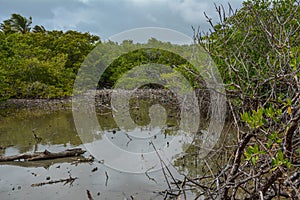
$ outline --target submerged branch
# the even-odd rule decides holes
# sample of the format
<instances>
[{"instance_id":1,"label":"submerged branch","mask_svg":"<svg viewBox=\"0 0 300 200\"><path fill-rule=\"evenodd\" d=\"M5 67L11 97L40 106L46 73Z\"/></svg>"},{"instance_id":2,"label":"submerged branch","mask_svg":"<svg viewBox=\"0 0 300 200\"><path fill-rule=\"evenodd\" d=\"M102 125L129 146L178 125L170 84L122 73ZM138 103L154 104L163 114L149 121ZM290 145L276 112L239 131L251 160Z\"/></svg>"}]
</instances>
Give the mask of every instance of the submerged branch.
<instances>
[{"instance_id":1,"label":"submerged branch","mask_svg":"<svg viewBox=\"0 0 300 200\"><path fill-rule=\"evenodd\" d=\"M52 184L64 182L64 186L65 185L69 183L71 186L75 180L79 178L78 177L74 177L70 176L69 178L56 180L53 181L53 180L47 182L43 182L30 185L32 186L30 187L36 187L45 185L50 184Z\"/></svg>"}]
</instances>

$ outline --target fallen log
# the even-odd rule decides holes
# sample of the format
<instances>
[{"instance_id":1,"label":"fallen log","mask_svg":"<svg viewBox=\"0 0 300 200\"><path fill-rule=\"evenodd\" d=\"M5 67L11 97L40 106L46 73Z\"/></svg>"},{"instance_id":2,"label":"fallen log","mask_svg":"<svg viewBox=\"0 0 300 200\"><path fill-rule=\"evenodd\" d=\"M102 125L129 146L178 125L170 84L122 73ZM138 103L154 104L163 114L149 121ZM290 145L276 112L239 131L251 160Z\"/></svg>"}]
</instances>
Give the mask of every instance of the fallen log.
<instances>
[{"instance_id":1,"label":"fallen log","mask_svg":"<svg viewBox=\"0 0 300 200\"><path fill-rule=\"evenodd\" d=\"M2 157L0 157L0 162L5 162L19 160L29 161L42 160L52 159L66 157L71 157L78 156L86 152L87 151L80 149L82 148L76 148L72 149L68 149L64 151L58 152L51 152L47 150L45 150L42 152L38 152L21 154L17 155Z\"/></svg>"}]
</instances>

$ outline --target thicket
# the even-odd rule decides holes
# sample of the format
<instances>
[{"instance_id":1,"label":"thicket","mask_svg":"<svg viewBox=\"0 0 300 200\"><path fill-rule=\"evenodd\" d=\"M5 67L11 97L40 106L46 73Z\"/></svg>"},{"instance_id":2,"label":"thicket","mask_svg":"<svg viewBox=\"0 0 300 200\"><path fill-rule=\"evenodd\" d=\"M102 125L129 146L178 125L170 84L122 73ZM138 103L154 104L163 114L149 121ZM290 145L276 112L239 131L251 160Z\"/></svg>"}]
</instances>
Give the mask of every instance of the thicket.
<instances>
[{"instance_id":1,"label":"thicket","mask_svg":"<svg viewBox=\"0 0 300 200\"><path fill-rule=\"evenodd\" d=\"M210 17L206 16L211 28L210 32L205 33L195 30L195 38L198 42L211 56L216 63L223 78L226 89L228 105L237 134L236 148L232 150L224 145L218 152L222 155L233 155L228 158L213 164L217 172L207 171L198 177L189 177L185 180L200 189L199 196L204 196L209 199L300 199L300 135L299 131L300 111L300 54L300 17L299 0L246 0L240 10L234 11L229 4L228 9L221 5L216 7L219 18L218 23L213 23Z\"/></svg>"},{"instance_id":2,"label":"thicket","mask_svg":"<svg viewBox=\"0 0 300 200\"><path fill-rule=\"evenodd\" d=\"M73 83L79 68L86 56L100 41L100 37L87 33L82 33L75 31L69 31L65 32L59 31L48 31L42 26L36 26L31 29L31 16L29 19L17 14L12 14L11 18L0 23L0 100L5 100L9 98L52 98L68 96L72 94Z\"/></svg>"}]
</instances>

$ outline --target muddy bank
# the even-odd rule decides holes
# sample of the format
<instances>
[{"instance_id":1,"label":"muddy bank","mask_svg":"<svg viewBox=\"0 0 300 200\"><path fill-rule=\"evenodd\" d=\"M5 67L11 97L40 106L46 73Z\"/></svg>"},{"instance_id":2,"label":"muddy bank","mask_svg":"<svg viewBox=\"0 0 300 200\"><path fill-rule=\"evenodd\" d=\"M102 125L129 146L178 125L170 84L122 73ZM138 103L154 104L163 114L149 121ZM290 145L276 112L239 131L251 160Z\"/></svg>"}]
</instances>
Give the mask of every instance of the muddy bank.
<instances>
[{"instance_id":1,"label":"muddy bank","mask_svg":"<svg viewBox=\"0 0 300 200\"><path fill-rule=\"evenodd\" d=\"M65 97L67 98L53 99L10 99L5 102L0 102L0 116L6 116L11 114L19 110L44 110L49 111L68 110L72 110L72 97ZM169 90L163 89L140 89L133 92L131 99L131 106L133 107L137 106L135 102L144 101L148 101L149 107L155 104L159 104L163 106L168 109L172 108L171 109L175 112L180 112L180 106L184 105L185 109L190 110L191 112L195 111L195 103L185 103L186 99L180 99L180 95L175 94ZM116 95L121 99L127 95L129 91L123 90L97 90L95 98L95 104L97 108L101 110L106 109L111 109L111 104L112 94ZM208 92L197 90L195 93L197 98L192 101L198 101L197 104L199 105L200 111L201 116L205 119L209 119L211 106L210 97Z\"/></svg>"},{"instance_id":2,"label":"muddy bank","mask_svg":"<svg viewBox=\"0 0 300 200\"><path fill-rule=\"evenodd\" d=\"M50 109L57 109L66 108L61 106L63 105L67 106L71 106L71 97L66 97L68 98L58 99L10 99L5 102L1 102L0 105L0 109L11 108L19 109L24 108L31 108Z\"/></svg>"},{"instance_id":3,"label":"muddy bank","mask_svg":"<svg viewBox=\"0 0 300 200\"><path fill-rule=\"evenodd\" d=\"M4 102L0 102L0 108L7 108L11 107L16 108L35 108L33 107L42 108L61 108L61 105L71 106L72 97L63 97L65 98L51 99L10 99ZM160 98L161 101L166 100L173 104L178 103L177 99L177 95L173 93L169 90L159 89L140 89L135 91L133 97L136 98L143 99L152 98L156 99ZM97 90L96 95L96 101L98 104L110 102L111 98L112 92L116 92L116 90ZM196 93L198 100L209 102L209 93L198 90L197 89ZM118 90L117 92L121 95L126 95L128 92L125 90Z\"/></svg>"}]
</instances>

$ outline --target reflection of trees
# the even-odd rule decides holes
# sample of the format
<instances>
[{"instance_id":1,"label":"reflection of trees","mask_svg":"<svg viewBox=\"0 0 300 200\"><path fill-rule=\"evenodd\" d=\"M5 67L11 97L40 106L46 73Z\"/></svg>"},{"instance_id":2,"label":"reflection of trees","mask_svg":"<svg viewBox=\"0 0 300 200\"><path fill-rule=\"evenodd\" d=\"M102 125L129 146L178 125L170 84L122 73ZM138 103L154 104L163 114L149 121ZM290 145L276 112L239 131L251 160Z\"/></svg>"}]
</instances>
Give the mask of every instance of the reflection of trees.
<instances>
[{"instance_id":1,"label":"reflection of trees","mask_svg":"<svg viewBox=\"0 0 300 200\"><path fill-rule=\"evenodd\" d=\"M228 149L232 149L234 147L233 145L236 140L236 136L235 131L230 123L224 126L223 132L220 137L218 142L215 146L207 156L203 158L200 156L202 150L200 145L204 142L200 139L200 135L197 135L192 145L186 144L182 145L183 149L187 149L184 154L184 155L180 157L175 160L174 165L178 171L188 177L192 178L196 181L203 183L210 184L208 178L213 178L217 174L224 164L230 159L232 159L232 155L228 155ZM194 191L197 193L198 191Z\"/></svg>"},{"instance_id":2,"label":"reflection of trees","mask_svg":"<svg viewBox=\"0 0 300 200\"><path fill-rule=\"evenodd\" d=\"M180 116L180 110L179 103L176 97L171 91L165 90L157 90L153 89L151 90L140 90L136 91L130 101L130 114L133 120L139 125L145 126L146 125L150 123L149 110L150 107L156 104L158 104L162 106L165 110L167 115L166 122L166 126L173 127L177 127L179 126Z\"/></svg>"},{"instance_id":3,"label":"reflection of trees","mask_svg":"<svg viewBox=\"0 0 300 200\"><path fill-rule=\"evenodd\" d=\"M0 146L5 147L13 145L21 152L19 153L27 152L34 149L34 146L38 143L45 145L48 144L54 145L57 144L63 144L65 145L70 144L75 146L81 144L80 138L77 135L73 121L72 115L71 111L67 111L31 110L22 110L11 115L1 118L0 125L1 132L0 137ZM37 135L43 139L39 141L34 139L33 130Z\"/></svg>"},{"instance_id":4,"label":"reflection of trees","mask_svg":"<svg viewBox=\"0 0 300 200\"><path fill-rule=\"evenodd\" d=\"M178 101L175 95L171 91L158 89L142 90L142 89L136 91L132 96L129 103L129 111L131 119L124 118L124 123L127 120L133 120L137 126L147 126L150 122L149 110L151 106L158 104L162 106L166 111L167 117L165 126L170 128L171 126L173 131L174 130L178 129L179 124L180 120L180 109ZM100 94L96 99L96 110L99 123L102 129L107 130L117 129L119 128L114 119L113 116L110 103L110 96L109 92L106 94ZM170 130L166 130L167 133L171 132Z\"/></svg>"}]
</instances>

